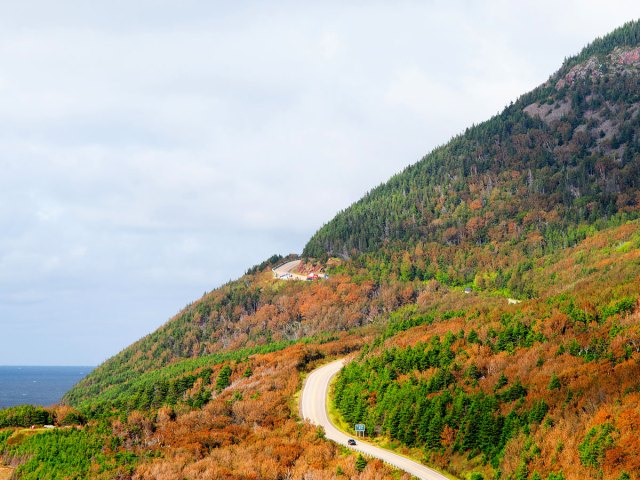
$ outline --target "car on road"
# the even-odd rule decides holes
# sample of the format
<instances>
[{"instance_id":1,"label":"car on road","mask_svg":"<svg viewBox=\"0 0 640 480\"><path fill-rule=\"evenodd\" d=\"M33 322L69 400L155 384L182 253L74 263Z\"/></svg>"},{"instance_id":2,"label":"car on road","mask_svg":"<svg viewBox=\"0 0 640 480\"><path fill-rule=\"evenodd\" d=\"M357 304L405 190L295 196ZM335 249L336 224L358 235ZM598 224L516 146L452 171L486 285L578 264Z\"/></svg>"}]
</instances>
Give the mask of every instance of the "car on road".
<instances>
[{"instance_id":1,"label":"car on road","mask_svg":"<svg viewBox=\"0 0 640 480\"><path fill-rule=\"evenodd\" d=\"M349 446L354 446L356 445L356 441L353 439L349 439L347 443L348 443Z\"/></svg>"}]
</instances>

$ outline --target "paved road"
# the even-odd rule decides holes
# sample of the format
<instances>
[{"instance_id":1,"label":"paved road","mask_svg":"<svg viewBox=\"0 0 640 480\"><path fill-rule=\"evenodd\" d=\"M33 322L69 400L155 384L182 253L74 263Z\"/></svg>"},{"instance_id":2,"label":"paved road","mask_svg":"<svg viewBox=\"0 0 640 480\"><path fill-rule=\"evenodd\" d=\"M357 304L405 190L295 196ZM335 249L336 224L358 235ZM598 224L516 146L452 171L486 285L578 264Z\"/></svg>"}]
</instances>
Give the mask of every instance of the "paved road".
<instances>
[{"instance_id":1,"label":"paved road","mask_svg":"<svg viewBox=\"0 0 640 480\"><path fill-rule=\"evenodd\" d=\"M291 275L290 279L299 280L306 280L306 276L297 274L292 272L301 262L301 260L295 260L284 264L276 268L272 269L275 276L279 278L287 274Z\"/></svg>"},{"instance_id":2,"label":"paved road","mask_svg":"<svg viewBox=\"0 0 640 480\"><path fill-rule=\"evenodd\" d=\"M312 424L323 426L327 438L343 445L347 445L348 438L352 438L338 430L328 419L326 404L329 386L332 377L337 374L344 364L344 358L326 365L315 370L308 376L303 389L301 400L301 411L303 418L309 420ZM407 472L420 479L431 480L447 480L449 479L436 471L407 458L357 439L357 445L350 448L380 459L387 463Z\"/></svg>"}]
</instances>

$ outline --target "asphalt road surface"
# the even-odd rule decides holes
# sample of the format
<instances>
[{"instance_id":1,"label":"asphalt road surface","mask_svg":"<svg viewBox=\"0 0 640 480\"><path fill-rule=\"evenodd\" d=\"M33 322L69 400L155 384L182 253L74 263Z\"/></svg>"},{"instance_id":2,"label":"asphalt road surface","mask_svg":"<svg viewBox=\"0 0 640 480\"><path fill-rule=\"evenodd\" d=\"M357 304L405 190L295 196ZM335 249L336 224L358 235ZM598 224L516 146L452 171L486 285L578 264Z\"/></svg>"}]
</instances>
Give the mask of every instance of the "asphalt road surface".
<instances>
[{"instance_id":1,"label":"asphalt road surface","mask_svg":"<svg viewBox=\"0 0 640 480\"><path fill-rule=\"evenodd\" d=\"M341 432L329 421L326 404L330 382L333 376L337 374L344 364L344 358L328 364L315 370L308 376L303 389L301 400L301 411L303 418L308 420L313 424L324 427L326 438L346 446L349 438L354 438L358 444L348 447L372 457L376 457L389 464L411 474L420 479L431 480L448 480L448 478L436 471L400 455L365 442L354 436L349 436Z\"/></svg>"},{"instance_id":2,"label":"asphalt road surface","mask_svg":"<svg viewBox=\"0 0 640 480\"><path fill-rule=\"evenodd\" d=\"M301 260L295 260L290 262L289 262L279 266L279 267L272 269L277 278L279 278L286 274L291 275L290 279L299 280L306 280L306 276L297 274L291 271L296 268L301 262Z\"/></svg>"}]
</instances>

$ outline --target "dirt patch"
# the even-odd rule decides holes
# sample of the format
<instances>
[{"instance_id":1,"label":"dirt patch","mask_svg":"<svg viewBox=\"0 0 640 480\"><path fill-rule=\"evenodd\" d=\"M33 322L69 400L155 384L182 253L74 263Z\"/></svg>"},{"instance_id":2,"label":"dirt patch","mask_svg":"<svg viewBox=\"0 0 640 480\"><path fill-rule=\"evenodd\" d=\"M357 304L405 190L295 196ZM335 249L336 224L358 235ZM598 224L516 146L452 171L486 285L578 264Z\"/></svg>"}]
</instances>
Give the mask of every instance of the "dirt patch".
<instances>
[{"instance_id":1,"label":"dirt patch","mask_svg":"<svg viewBox=\"0 0 640 480\"><path fill-rule=\"evenodd\" d=\"M598 139L597 143L602 143L603 141L612 139L618 132L618 129L611 119L607 119L598 126L598 130L603 132L604 136Z\"/></svg>"},{"instance_id":2,"label":"dirt patch","mask_svg":"<svg viewBox=\"0 0 640 480\"><path fill-rule=\"evenodd\" d=\"M571 104L567 101L563 101L559 102L555 102L551 104L544 103L540 104L536 103L531 104L524 108L524 112L533 117L538 117L546 123L549 124L554 121L559 120L571 111Z\"/></svg>"},{"instance_id":3,"label":"dirt patch","mask_svg":"<svg viewBox=\"0 0 640 480\"><path fill-rule=\"evenodd\" d=\"M0 466L0 480L10 480L11 477L13 473L14 469L9 467Z\"/></svg>"}]
</instances>

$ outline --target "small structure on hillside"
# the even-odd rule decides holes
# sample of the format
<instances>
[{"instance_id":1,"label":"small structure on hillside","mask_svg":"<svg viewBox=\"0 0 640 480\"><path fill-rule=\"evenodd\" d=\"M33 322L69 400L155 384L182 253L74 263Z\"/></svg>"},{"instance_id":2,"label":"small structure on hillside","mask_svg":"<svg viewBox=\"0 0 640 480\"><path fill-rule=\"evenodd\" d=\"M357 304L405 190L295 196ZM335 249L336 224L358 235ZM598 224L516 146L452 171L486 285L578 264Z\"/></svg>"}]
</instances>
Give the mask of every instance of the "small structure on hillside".
<instances>
[{"instance_id":1,"label":"small structure on hillside","mask_svg":"<svg viewBox=\"0 0 640 480\"><path fill-rule=\"evenodd\" d=\"M314 280L327 279L329 278L327 274L324 273L312 272L307 275L306 280L312 281Z\"/></svg>"}]
</instances>

